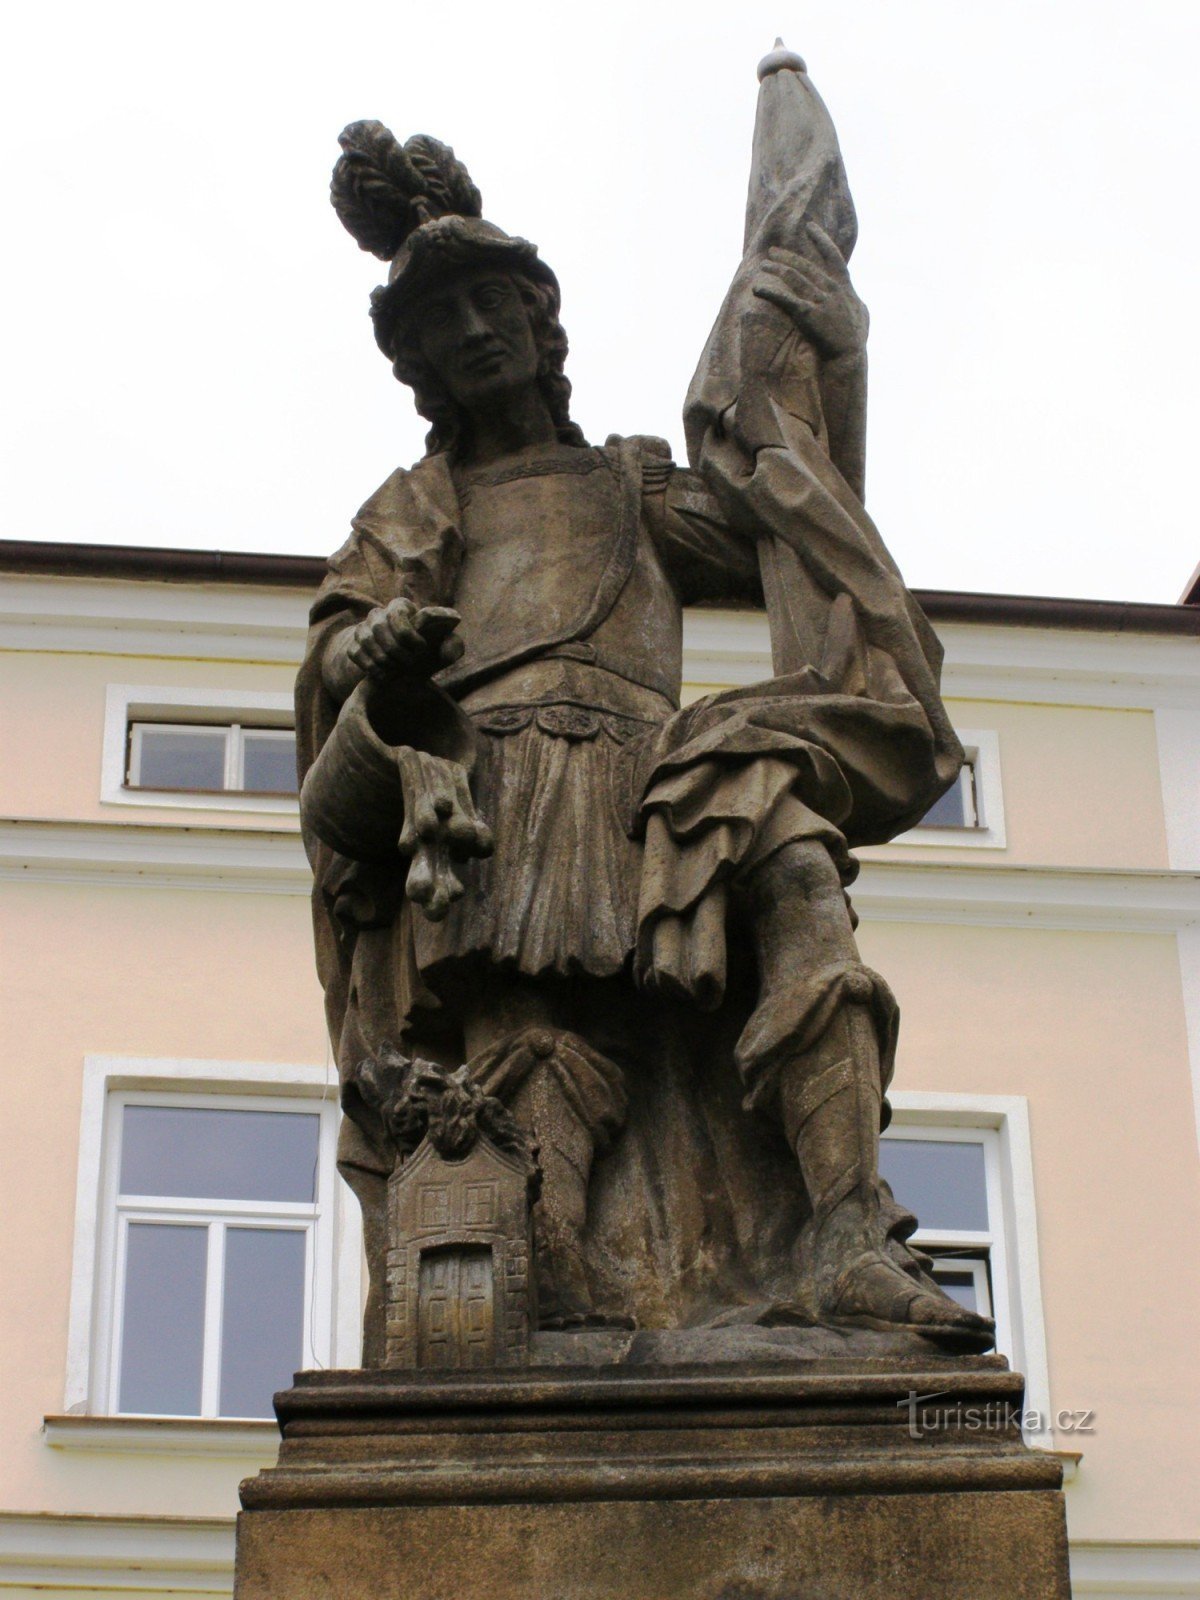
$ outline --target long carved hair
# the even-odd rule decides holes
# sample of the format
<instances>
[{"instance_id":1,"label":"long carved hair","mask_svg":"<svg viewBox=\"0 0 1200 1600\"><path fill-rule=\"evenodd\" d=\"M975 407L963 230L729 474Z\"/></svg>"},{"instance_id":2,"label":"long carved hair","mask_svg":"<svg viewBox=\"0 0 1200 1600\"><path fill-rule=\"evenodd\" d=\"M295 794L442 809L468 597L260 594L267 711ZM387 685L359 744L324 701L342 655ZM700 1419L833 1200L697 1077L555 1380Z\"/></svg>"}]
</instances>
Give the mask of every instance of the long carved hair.
<instances>
[{"instance_id":1,"label":"long carved hair","mask_svg":"<svg viewBox=\"0 0 1200 1600\"><path fill-rule=\"evenodd\" d=\"M512 279L526 308L538 356L537 382L561 443L584 448L587 442L579 426L570 419L569 410L571 387L564 370L569 341L559 319L557 294L549 284L535 282L521 273L512 273ZM470 422L466 411L453 400L421 353L416 318L408 317L397 328L390 352L394 376L413 389L416 410L432 424L426 438L427 456L445 452L453 456L462 454L469 442Z\"/></svg>"}]
</instances>

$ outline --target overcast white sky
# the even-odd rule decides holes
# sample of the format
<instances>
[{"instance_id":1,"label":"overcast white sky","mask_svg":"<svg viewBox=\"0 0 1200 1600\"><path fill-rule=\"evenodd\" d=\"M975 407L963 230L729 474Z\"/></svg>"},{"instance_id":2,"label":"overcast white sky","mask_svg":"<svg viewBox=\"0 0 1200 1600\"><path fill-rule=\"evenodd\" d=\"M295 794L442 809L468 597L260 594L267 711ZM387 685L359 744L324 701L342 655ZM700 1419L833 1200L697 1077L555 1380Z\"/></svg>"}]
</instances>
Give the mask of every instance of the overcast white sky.
<instances>
[{"instance_id":1,"label":"overcast white sky","mask_svg":"<svg viewBox=\"0 0 1200 1600\"><path fill-rule=\"evenodd\" d=\"M1194 472L1200 330L1197 300L1200 8L1193 0L1006 0L795 0L583 5L444 3L87 3L68 0L15 13L0 74L5 172L1 536L325 554L341 543L350 514L394 466L420 456L423 427L371 339L366 295L384 270L343 232L326 200L338 130L355 117L380 117L401 137L424 130L452 143L481 188L487 217L536 241L562 281L577 418L596 441L611 431L665 434L682 450L681 398L739 253L759 59L779 32L802 55L837 124L861 223L853 276L872 311L868 505L913 586L1174 601L1200 555Z\"/></svg>"}]
</instances>

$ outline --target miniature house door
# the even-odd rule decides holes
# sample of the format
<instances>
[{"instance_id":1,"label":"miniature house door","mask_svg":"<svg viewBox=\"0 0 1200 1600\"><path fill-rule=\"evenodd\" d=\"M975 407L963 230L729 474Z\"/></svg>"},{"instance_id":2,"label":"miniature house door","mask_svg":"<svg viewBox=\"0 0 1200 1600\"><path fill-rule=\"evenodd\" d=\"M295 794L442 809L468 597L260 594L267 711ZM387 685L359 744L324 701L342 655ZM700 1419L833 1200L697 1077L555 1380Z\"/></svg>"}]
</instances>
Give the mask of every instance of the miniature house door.
<instances>
[{"instance_id":1,"label":"miniature house door","mask_svg":"<svg viewBox=\"0 0 1200 1600\"><path fill-rule=\"evenodd\" d=\"M486 1367L495 1361L495 1315L492 1255L491 1246L450 1246L424 1252L420 1259L418 1302L418 1365L431 1368Z\"/></svg>"}]
</instances>

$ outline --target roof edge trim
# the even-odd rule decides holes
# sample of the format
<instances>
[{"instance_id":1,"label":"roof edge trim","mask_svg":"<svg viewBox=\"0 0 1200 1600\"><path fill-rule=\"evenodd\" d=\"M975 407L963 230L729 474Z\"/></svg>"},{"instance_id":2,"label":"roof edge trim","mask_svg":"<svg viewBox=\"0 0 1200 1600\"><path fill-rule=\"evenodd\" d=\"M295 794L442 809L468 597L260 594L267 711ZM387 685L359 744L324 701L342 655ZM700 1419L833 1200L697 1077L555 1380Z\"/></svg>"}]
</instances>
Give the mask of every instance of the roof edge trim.
<instances>
[{"instance_id":1,"label":"roof edge trim","mask_svg":"<svg viewBox=\"0 0 1200 1600\"><path fill-rule=\"evenodd\" d=\"M311 556L44 541L0 540L0 573L151 582L180 582L317 589L326 571L325 559ZM914 595L932 622L1059 628L1092 631L1200 635L1200 567L1179 604L1156 603L917 589Z\"/></svg>"}]
</instances>

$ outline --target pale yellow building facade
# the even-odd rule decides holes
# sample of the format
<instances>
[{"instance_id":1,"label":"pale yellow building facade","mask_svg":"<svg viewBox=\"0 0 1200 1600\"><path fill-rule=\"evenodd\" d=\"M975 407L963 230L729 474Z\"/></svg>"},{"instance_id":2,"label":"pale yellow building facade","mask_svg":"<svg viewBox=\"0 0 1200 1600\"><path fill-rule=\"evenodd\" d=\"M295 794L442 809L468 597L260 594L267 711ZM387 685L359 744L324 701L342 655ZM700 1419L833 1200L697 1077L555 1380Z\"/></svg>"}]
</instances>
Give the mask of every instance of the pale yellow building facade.
<instances>
[{"instance_id":1,"label":"pale yellow building facade","mask_svg":"<svg viewBox=\"0 0 1200 1600\"><path fill-rule=\"evenodd\" d=\"M130 1228L185 1226L224 1251L237 1227L289 1230L305 1244L303 1364L354 1364L362 1279L355 1205L332 1174L335 1087L309 938L308 879L293 799L237 788L190 794L133 783L136 728L284 730L317 562L93 549L76 553L12 544L0 559L0 847L5 1131L0 1176L4 1383L0 1385L0 1595L230 1594L237 1482L274 1456L273 1423L222 1414L219 1356L230 1301L204 1300L198 1416L174 1417L124 1410L134 1273ZM865 855L854 897L865 959L888 977L903 1010L892 1135L914 1146L947 1143L978 1157L982 1227L942 1229L932 1243L993 1305L1004 1350L1027 1375L1030 1442L1063 1453L1076 1593L1200 1596L1200 1269L1200 610L928 595L925 599L946 648L945 696L974 766L962 824L922 829ZM147 1199L126 1195L113 1151L129 1106L311 1116L315 1173L310 1201ZM762 617L702 610L687 618L685 671L691 694L767 676L770 656ZM224 744L227 780L238 760L237 731Z\"/></svg>"}]
</instances>

